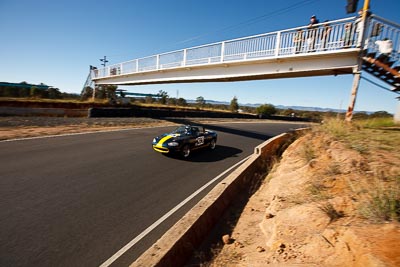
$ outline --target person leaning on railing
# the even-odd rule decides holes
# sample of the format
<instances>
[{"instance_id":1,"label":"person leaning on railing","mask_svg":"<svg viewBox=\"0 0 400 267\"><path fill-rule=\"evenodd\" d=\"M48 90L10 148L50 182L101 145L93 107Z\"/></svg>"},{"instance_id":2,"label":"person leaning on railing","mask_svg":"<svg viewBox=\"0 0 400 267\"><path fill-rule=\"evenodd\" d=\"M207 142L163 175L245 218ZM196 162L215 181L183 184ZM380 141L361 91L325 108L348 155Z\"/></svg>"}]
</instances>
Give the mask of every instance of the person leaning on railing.
<instances>
[{"instance_id":1,"label":"person leaning on railing","mask_svg":"<svg viewBox=\"0 0 400 267\"><path fill-rule=\"evenodd\" d=\"M328 46L327 45L329 41L332 28L329 24L327 19L324 23L322 32L321 37L322 48L324 51L327 50Z\"/></svg>"},{"instance_id":2,"label":"person leaning on railing","mask_svg":"<svg viewBox=\"0 0 400 267\"><path fill-rule=\"evenodd\" d=\"M308 52L314 52L315 50L315 46L317 34L317 29L318 31L316 24L320 23L319 22L315 15L312 15L310 19L310 22L308 26L307 37L307 48Z\"/></svg>"},{"instance_id":3,"label":"person leaning on railing","mask_svg":"<svg viewBox=\"0 0 400 267\"><path fill-rule=\"evenodd\" d=\"M348 48L351 47L353 39L352 23L346 23L345 26L344 34L343 36L344 48Z\"/></svg>"},{"instance_id":4,"label":"person leaning on railing","mask_svg":"<svg viewBox=\"0 0 400 267\"><path fill-rule=\"evenodd\" d=\"M296 32L294 37L295 51L296 54L301 52L304 42L304 33L302 29L298 29Z\"/></svg>"},{"instance_id":5,"label":"person leaning on railing","mask_svg":"<svg viewBox=\"0 0 400 267\"><path fill-rule=\"evenodd\" d=\"M359 10L358 13L358 15L355 21L355 24L357 36L357 45L355 46L360 47L361 45L361 40L363 28L362 18L363 10Z\"/></svg>"}]
</instances>

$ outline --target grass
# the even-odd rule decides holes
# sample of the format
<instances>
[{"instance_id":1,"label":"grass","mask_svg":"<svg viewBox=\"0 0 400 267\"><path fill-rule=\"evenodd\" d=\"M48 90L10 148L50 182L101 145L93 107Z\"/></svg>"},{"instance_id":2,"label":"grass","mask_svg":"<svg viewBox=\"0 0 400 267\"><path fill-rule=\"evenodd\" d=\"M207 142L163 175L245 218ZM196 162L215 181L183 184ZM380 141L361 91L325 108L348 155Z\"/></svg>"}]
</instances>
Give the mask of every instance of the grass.
<instances>
[{"instance_id":1,"label":"grass","mask_svg":"<svg viewBox=\"0 0 400 267\"><path fill-rule=\"evenodd\" d=\"M349 145L351 149L352 149L360 153L361 154L368 154L369 149L368 148L365 144L356 142L354 142Z\"/></svg>"},{"instance_id":2,"label":"grass","mask_svg":"<svg viewBox=\"0 0 400 267\"><path fill-rule=\"evenodd\" d=\"M396 221L400 221L400 188L398 185L397 188L386 188L382 189L378 188L370 192L370 199L364 202L360 209L360 214L364 217L374 222Z\"/></svg>"},{"instance_id":3,"label":"grass","mask_svg":"<svg viewBox=\"0 0 400 267\"><path fill-rule=\"evenodd\" d=\"M400 127L394 123L393 119L389 118L381 118L356 121L350 124L340 119L331 119L325 120L321 126L317 126L313 131L319 133L327 134L334 140L341 142L348 148L357 152L364 158L368 165L367 169L358 171L357 178L352 181L347 179L349 188L359 197L358 211L361 216L373 222L396 221L400 221L400 168L396 167L400 165ZM312 184L309 190L311 194L316 198L322 200L326 190L317 184ZM332 176L340 174L340 166L336 163L331 163L326 166L325 175ZM331 221L335 220L340 217L331 205L327 204L320 208L330 217ZM311 152L304 152L303 157L313 158ZM312 151L311 147L306 149Z\"/></svg>"},{"instance_id":4,"label":"grass","mask_svg":"<svg viewBox=\"0 0 400 267\"><path fill-rule=\"evenodd\" d=\"M345 143L350 148L362 154L368 154L376 150L383 149L387 151L393 151L393 148L400 147L400 140L399 136L400 130L400 126L396 126L393 119L383 118L378 119L373 119L356 121L350 124L340 119L328 119L320 126L313 130L325 133L337 140Z\"/></svg>"},{"instance_id":5,"label":"grass","mask_svg":"<svg viewBox=\"0 0 400 267\"><path fill-rule=\"evenodd\" d=\"M300 155L305 161L307 163L311 161L317 157L316 154L316 153L312 146L304 145L300 151L301 155Z\"/></svg>"},{"instance_id":6,"label":"grass","mask_svg":"<svg viewBox=\"0 0 400 267\"><path fill-rule=\"evenodd\" d=\"M318 201L322 200L326 200L330 198L330 197L326 192L327 188L320 182L315 181L317 182L312 182L308 188L309 193L311 194L314 200Z\"/></svg>"},{"instance_id":7,"label":"grass","mask_svg":"<svg viewBox=\"0 0 400 267\"><path fill-rule=\"evenodd\" d=\"M364 128L374 128L391 127L395 127L396 125L396 124L393 119L394 118L374 118L372 119L356 121L357 122L355 123Z\"/></svg>"},{"instance_id":8,"label":"grass","mask_svg":"<svg viewBox=\"0 0 400 267\"><path fill-rule=\"evenodd\" d=\"M352 127L343 120L339 119L325 119L323 124L321 126L317 127L317 131L321 131L330 135L339 140L344 138L347 137L350 133Z\"/></svg>"}]
</instances>

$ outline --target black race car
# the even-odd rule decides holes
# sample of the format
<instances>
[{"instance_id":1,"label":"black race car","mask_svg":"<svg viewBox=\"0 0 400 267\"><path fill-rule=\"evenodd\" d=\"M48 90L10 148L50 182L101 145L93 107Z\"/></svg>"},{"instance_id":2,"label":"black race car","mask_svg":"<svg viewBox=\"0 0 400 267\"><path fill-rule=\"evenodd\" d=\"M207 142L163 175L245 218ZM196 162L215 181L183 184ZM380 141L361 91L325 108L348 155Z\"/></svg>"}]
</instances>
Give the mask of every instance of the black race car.
<instances>
[{"instance_id":1,"label":"black race car","mask_svg":"<svg viewBox=\"0 0 400 267\"><path fill-rule=\"evenodd\" d=\"M202 126L183 125L180 126L170 133L166 133L157 137L153 139L152 144L154 150L158 152L167 154L168 153L172 154L174 153L181 154L185 159L189 156L191 151L199 148L208 147L212 150L214 150L216 146L217 138L217 133L206 129Z\"/></svg>"}]
</instances>

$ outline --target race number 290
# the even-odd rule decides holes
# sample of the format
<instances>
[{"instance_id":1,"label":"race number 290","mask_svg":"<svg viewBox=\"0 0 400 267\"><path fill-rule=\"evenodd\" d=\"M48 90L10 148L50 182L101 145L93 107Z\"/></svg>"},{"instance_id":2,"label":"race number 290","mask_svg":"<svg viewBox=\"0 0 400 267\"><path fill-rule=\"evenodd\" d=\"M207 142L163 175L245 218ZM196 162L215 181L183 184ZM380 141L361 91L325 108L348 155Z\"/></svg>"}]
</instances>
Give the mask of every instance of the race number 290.
<instances>
[{"instance_id":1,"label":"race number 290","mask_svg":"<svg viewBox=\"0 0 400 267\"><path fill-rule=\"evenodd\" d=\"M196 140L196 146L199 146L204 144L204 136L199 136L201 137L197 137Z\"/></svg>"}]
</instances>

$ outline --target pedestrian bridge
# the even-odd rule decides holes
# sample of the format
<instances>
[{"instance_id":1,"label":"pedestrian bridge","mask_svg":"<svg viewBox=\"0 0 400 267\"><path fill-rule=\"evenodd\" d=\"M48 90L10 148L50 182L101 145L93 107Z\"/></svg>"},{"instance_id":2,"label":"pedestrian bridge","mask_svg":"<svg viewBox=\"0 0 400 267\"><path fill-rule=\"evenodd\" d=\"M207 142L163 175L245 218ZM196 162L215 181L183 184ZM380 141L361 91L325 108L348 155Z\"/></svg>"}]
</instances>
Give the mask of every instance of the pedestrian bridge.
<instances>
[{"instance_id":1,"label":"pedestrian bridge","mask_svg":"<svg viewBox=\"0 0 400 267\"><path fill-rule=\"evenodd\" d=\"M370 52L378 51L374 41L389 37L396 48L392 54L392 61L399 62L400 26L384 19L373 15L369 18L365 31L365 41L361 40L361 32L363 28L359 26L357 19L353 17L326 22L318 24L311 28L306 26L219 42L175 51L132 60L97 69L91 70L91 77L95 84L133 85L150 84L200 82L231 81L331 75L351 74L359 71L359 64L362 59L360 52L365 48Z\"/></svg>"}]
</instances>

